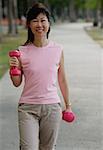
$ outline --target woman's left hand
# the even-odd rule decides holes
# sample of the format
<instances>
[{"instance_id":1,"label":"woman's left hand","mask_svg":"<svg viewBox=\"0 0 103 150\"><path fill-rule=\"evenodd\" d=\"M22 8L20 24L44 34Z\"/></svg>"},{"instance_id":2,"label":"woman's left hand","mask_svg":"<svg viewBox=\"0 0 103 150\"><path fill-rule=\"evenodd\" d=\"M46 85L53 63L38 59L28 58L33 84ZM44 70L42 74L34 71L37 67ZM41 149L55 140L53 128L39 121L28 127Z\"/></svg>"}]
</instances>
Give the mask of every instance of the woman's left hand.
<instances>
[{"instance_id":1,"label":"woman's left hand","mask_svg":"<svg viewBox=\"0 0 103 150\"><path fill-rule=\"evenodd\" d=\"M66 106L65 112L69 112L72 111L71 107L69 105L67 108Z\"/></svg>"}]
</instances>

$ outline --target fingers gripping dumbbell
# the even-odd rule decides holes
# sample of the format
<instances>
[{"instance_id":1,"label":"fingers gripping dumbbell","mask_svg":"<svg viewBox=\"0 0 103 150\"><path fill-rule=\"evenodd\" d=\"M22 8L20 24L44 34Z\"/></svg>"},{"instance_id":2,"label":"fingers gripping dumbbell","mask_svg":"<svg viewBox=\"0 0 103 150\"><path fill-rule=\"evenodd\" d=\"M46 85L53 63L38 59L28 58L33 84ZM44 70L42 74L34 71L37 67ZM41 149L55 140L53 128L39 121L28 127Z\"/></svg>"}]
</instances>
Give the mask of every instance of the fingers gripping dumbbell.
<instances>
[{"instance_id":1,"label":"fingers gripping dumbbell","mask_svg":"<svg viewBox=\"0 0 103 150\"><path fill-rule=\"evenodd\" d=\"M14 76L18 76L21 75L21 71L18 67L14 66L11 66L10 69L10 75ZM20 51L16 50L13 50L9 52L9 56L11 57L15 57L19 58L20 56Z\"/></svg>"}]
</instances>

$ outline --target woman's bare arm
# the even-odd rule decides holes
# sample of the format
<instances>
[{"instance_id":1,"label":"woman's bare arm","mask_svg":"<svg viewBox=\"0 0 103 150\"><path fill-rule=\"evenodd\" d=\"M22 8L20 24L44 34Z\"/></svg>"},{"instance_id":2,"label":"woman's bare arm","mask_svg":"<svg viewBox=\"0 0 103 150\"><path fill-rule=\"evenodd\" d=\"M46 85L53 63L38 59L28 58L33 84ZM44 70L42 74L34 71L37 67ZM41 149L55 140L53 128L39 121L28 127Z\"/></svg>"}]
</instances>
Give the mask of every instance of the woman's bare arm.
<instances>
[{"instance_id":1,"label":"woman's bare arm","mask_svg":"<svg viewBox=\"0 0 103 150\"><path fill-rule=\"evenodd\" d=\"M69 90L67 81L65 73L64 64L64 56L62 51L62 54L60 62L60 66L58 70L58 80L60 89L64 99L66 109L70 109L69 110L72 108L70 107L71 105L69 98Z\"/></svg>"}]
</instances>

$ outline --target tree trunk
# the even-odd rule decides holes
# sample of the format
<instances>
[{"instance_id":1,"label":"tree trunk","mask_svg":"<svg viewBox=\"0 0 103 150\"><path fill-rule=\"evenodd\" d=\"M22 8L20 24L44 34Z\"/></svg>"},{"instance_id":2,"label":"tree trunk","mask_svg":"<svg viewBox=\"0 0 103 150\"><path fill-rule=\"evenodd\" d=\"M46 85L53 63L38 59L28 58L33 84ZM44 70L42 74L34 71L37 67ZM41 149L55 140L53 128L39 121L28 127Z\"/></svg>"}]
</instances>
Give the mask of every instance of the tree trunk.
<instances>
[{"instance_id":1,"label":"tree trunk","mask_svg":"<svg viewBox=\"0 0 103 150\"><path fill-rule=\"evenodd\" d=\"M75 0L70 0L69 5L69 17L71 22L75 22L77 18L76 17L75 6L75 2L74 4Z\"/></svg>"},{"instance_id":2,"label":"tree trunk","mask_svg":"<svg viewBox=\"0 0 103 150\"><path fill-rule=\"evenodd\" d=\"M94 19L93 22L93 26L96 27L97 27L99 22L98 17L98 9L96 9L95 11L94 9L93 15Z\"/></svg>"},{"instance_id":3,"label":"tree trunk","mask_svg":"<svg viewBox=\"0 0 103 150\"><path fill-rule=\"evenodd\" d=\"M8 25L9 29L8 27L8 33L14 35L16 35L18 33L16 19L17 21L17 4L16 0L8 0L8 17L9 27Z\"/></svg>"},{"instance_id":4,"label":"tree trunk","mask_svg":"<svg viewBox=\"0 0 103 150\"><path fill-rule=\"evenodd\" d=\"M15 33L17 34L18 33L17 24L18 14L17 1L18 0L13 0L13 10L15 22L14 21L15 25Z\"/></svg>"},{"instance_id":5,"label":"tree trunk","mask_svg":"<svg viewBox=\"0 0 103 150\"><path fill-rule=\"evenodd\" d=\"M101 21L100 19L101 24L101 28L103 28L103 0L101 0Z\"/></svg>"},{"instance_id":6,"label":"tree trunk","mask_svg":"<svg viewBox=\"0 0 103 150\"><path fill-rule=\"evenodd\" d=\"M0 43L2 40L2 23L1 25L2 17L2 0L0 0Z\"/></svg>"}]
</instances>

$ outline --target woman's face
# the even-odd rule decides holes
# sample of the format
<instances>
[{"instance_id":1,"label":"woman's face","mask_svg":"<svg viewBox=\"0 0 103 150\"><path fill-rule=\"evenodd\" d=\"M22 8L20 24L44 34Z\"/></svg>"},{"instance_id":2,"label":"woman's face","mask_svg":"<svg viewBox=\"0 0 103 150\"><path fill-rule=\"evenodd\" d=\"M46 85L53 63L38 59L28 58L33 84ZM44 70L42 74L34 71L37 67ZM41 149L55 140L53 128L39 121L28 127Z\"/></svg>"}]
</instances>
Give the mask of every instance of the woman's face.
<instances>
[{"instance_id":1,"label":"woman's face","mask_svg":"<svg viewBox=\"0 0 103 150\"><path fill-rule=\"evenodd\" d=\"M40 38L41 36L41 38L47 35L47 33L49 29L50 24L46 15L42 13L40 13L36 18L30 21L29 28L30 26L32 33L36 36L34 37Z\"/></svg>"}]
</instances>

